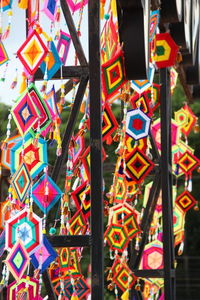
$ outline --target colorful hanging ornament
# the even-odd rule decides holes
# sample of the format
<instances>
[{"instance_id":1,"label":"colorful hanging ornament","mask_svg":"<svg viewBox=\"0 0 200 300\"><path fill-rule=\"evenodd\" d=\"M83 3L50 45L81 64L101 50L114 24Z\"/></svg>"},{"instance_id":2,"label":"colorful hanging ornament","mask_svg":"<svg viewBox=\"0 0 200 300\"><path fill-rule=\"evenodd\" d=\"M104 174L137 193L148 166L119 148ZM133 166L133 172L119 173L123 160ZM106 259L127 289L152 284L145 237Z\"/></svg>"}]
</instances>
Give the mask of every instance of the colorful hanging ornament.
<instances>
[{"instance_id":1,"label":"colorful hanging ornament","mask_svg":"<svg viewBox=\"0 0 200 300\"><path fill-rule=\"evenodd\" d=\"M140 226L138 224L135 217L134 218L134 214L130 213L132 214L126 215L126 217L120 221L126 228L128 233L128 236L130 240L132 239L141 232Z\"/></svg>"},{"instance_id":2,"label":"colorful hanging ornament","mask_svg":"<svg viewBox=\"0 0 200 300\"><path fill-rule=\"evenodd\" d=\"M107 100L114 96L114 95L126 82L125 78L124 63L124 58L122 50L121 49L115 54L116 55L102 65L102 80L103 90L106 100Z\"/></svg>"},{"instance_id":3,"label":"colorful hanging ornament","mask_svg":"<svg viewBox=\"0 0 200 300\"><path fill-rule=\"evenodd\" d=\"M187 151L192 154L194 154L194 149L193 149L188 145L181 140L180 140L178 144L177 145L172 147L172 169L175 176L178 177L184 174L178 163L179 159L183 153L184 154Z\"/></svg>"},{"instance_id":4,"label":"colorful hanging ornament","mask_svg":"<svg viewBox=\"0 0 200 300\"><path fill-rule=\"evenodd\" d=\"M33 186L32 189L32 196L34 201L43 213L47 214L56 203L60 200L62 193L60 189L56 184L50 177L45 174L43 174Z\"/></svg>"},{"instance_id":5,"label":"colorful hanging ornament","mask_svg":"<svg viewBox=\"0 0 200 300\"><path fill-rule=\"evenodd\" d=\"M182 170L186 175L191 174L194 169L199 166L200 162L198 158L188 151L187 151L181 155L178 160L178 164Z\"/></svg>"},{"instance_id":6,"label":"colorful hanging ornament","mask_svg":"<svg viewBox=\"0 0 200 300\"><path fill-rule=\"evenodd\" d=\"M46 237L47 236L43 236L43 240L42 243L38 249L30 256L31 260L31 262L33 265L35 269L39 269L42 274L56 258L58 256L56 251L54 250Z\"/></svg>"},{"instance_id":7,"label":"colorful hanging ornament","mask_svg":"<svg viewBox=\"0 0 200 300\"><path fill-rule=\"evenodd\" d=\"M151 43L154 37L155 37L156 31L158 27L160 19L160 11L158 10L153 10L155 11L151 11L150 16L150 35L149 37Z\"/></svg>"},{"instance_id":8,"label":"colorful hanging ornament","mask_svg":"<svg viewBox=\"0 0 200 300\"><path fill-rule=\"evenodd\" d=\"M71 36L67 33L61 30L60 31L60 35L57 47L57 51L61 60L64 66L66 63L66 62L68 54L70 48L71 40Z\"/></svg>"},{"instance_id":9,"label":"colorful hanging ornament","mask_svg":"<svg viewBox=\"0 0 200 300\"><path fill-rule=\"evenodd\" d=\"M30 261L29 255L20 239L18 240L9 253L5 261L7 265L8 268L14 277L16 281L19 281L22 277Z\"/></svg>"},{"instance_id":10,"label":"colorful hanging ornament","mask_svg":"<svg viewBox=\"0 0 200 300\"><path fill-rule=\"evenodd\" d=\"M187 123L185 125L181 126L181 130L184 135L187 136L189 135L195 125L197 121L197 118L192 111L190 107L186 104L185 104L183 108L181 108L185 111L184 112L187 116Z\"/></svg>"},{"instance_id":11,"label":"colorful hanging ornament","mask_svg":"<svg viewBox=\"0 0 200 300\"><path fill-rule=\"evenodd\" d=\"M126 174L135 182L139 183L150 173L154 166L153 162L149 160L145 154L140 150L139 150L137 146L130 154L129 152L125 159L126 163Z\"/></svg>"},{"instance_id":12,"label":"colorful hanging ornament","mask_svg":"<svg viewBox=\"0 0 200 300\"><path fill-rule=\"evenodd\" d=\"M38 140L37 147L34 143L34 139L33 137L30 133L26 133L28 134L24 137L23 141L18 142L15 146L11 148L11 172L12 174L16 172L22 162L26 163L27 168L31 175L32 179L42 171L47 164L47 143L44 139L40 138Z\"/></svg>"},{"instance_id":13,"label":"colorful hanging ornament","mask_svg":"<svg viewBox=\"0 0 200 300\"><path fill-rule=\"evenodd\" d=\"M62 61L61 61L57 51L55 45L53 41L50 41L50 50L48 54L44 60L41 64L40 67L42 71L44 74L44 76L46 71L47 73L47 80L50 80L60 68L62 64Z\"/></svg>"},{"instance_id":14,"label":"colorful hanging ornament","mask_svg":"<svg viewBox=\"0 0 200 300\"><path fill-rule=\"evenodd\" d=\"M42 10L50 20L54 22L55 20L55 16L57 9L58 1L56 0L46 0L44 1L44 5L42 9Z\"/></svg>"},{"instance_id":15,"label":"colorful hanging ornament","mask_svg":"<svg viewBox=\"0 0 200 300\"><path fill-rule=\"evenodd\" d=\"M7 62L8 62L9 58L5 48L2 42L0 42L0 66Z\"/></svg>"},{"instance_id":16,"label":"colorful hanging ornament","mask_svg":"<svg viewBox=\"0 0 200 300\"><path fill-rule=\"evenodd\" d=\"M81 156L84 150L85 146L85 139L83 134L82 133L81 135L82 131L81 129L76 135L74 138L73 143L73 145L75 146L71 147L72 154L72 158L73 166L77 166L76 165L80 159Z\"/></svg>"},{"instance_id":17,"label":"colorful hanging ornament","mask_svg":"<svg viewBox=\"0 0 200 300\"><path fill-rule=\"evenodd\" d=\"M139 219L138 219L136 210L131 205L126 202L125 202L113 206L109 208L109 214L108 225L113 224L122 224L125 218L131 215L133 215L137 222L138 224Z\"/></svg>"},{"instance_id":18,"label":"colorful hanging ornament","mask_svg":"<svg viewBox=\"0 0 200 300\"><path fill-rule=\"evenodd\" d=\"M176 61L177 55L179 48L176 44L172 38L168 32L164 33L156 34L156 51L154 59L157 67L159 68L163 68L170 67L174 65Z\"/></svg>"},{"instance_id":19,"label":"colorful hanging ornament","mask_svg":"<svg viewBox=\"0 0 200 300\"><path fill-rule=\"evenodd\" d=\"M58 262L59 266L61 272L67 272L69 268L70 260L70 256L71 250L68 246L68 248L62 248L58 249L58 254L59 254L58 258Z\"/></svg>"},{"instance_id":20,"label":"colorful hanging ornament","mask_svg":"<svg viewBox=\"0 0 200 300\"><path fill-rule=\"evenodd\" d=\"M11 151L10 153L11 148L15 146L18 142L22 140L22 139L21 135L18 134L13 136L8 139L7 139L6 143L6 147L1 147L1 165L7 169L10 169L11 161Z\"/></svg>"},{"instance_id":21,"label":"colorful hanging ornament","mask_svg":"<svg viewBox=\"0 0 200 300\"><path fill-rule=\"evenodd\" d=\"M0 225L0 228L2 231L0 235L0 258L3 254L5 249L5 230L2 230L3 228L2 229ZM1 214L1 210L0 208L0 212Z\"/></svg>"},{"instance_id":22,"label":"colorful hanging ornament","mask_svg":"<svg viewBox=\"0 0 200 300\"><path fill-rule=\"evenodd\" d=\"M71 196L75 203L78 210L81 209L83 214L86 219L90 216L90 187L88 183L88 181L84 181L78 188L71 193Z\"/></svg>"},{"instance_id":23,"label":"colorful hanging ornament","mask_svg":"<svg viewBox=\"0 0 200 300\"><path fill-rule=\"evenodd\" d=\"M116 174L115 177L113 187L114 185L113 192L113 196L112 194L114 204L115 203L122 203L126 201L128 190L128 188L125 176L124 174ZM112 195L108 195L106 195L109 197Z\"/></svg>"},{"instance_id":24,"label":"colorful hanging ornament","mask_svg":"<svg viewBox=\"0 0 200 300\"><path fill-rule=\"evenodd\" d=\"M188 123L188 114L182 107L181 109L177 111L173 114L175 114L175 120L177 123L181 128L181 129L185 127Z\"/></svg>"},{"instance_id":25,"label":"colorful hanging ornament","mask_svg":"<svg viewBox=\"0 0 200 300\"><path fill-rule=\"evenodd\" d=\"M160 241L156 240L154 240L146 245L143 252L141 263L141 268L144 269L163 269L164 264L163 257L163 245Z\"/></svg>"},{"instance_id":26,"label":"colorful hanging ornament","mask_svg":"<svg viewBox=\"0 0 200 300\"><path fill-rule=\"evenodd\" d=\"M184 231L185 221L185 213L181 207L180 209L180 206L176 204L175 204L173 212L173 223L174 235L180 234L179 233Z\"/></svg>"},{"instance_id":27,"label":"colorful hanging ornament","mask_svg":"<svg viewBox=\"0 0 200 300\"><path fill-rule=\"evenodd\" d=\"M153 122L151 129L153 135L155 139L156 144L159 151L161 151L161 125L160 118L159 118ZM171 143L172 147L178 145L180 138L180 129L178 125L175 120L172 119L171 122Z\"/></svg>"},{"instance_id":28,"label":"colorful hanging ornament","mask_svg":"<svg viewBox=\"0 0 200 300\"><path fill-rule=\"evenodd\" d=\"M118 128L118 123L113 113L109 104L107 102L104 107L103 118L102 131L103 141L109 138L114 131Z\"/></svg>"},{"instance_id":29,"label":"colorful hanging ornament","mask_svg":"<svg viewBox=\"0 0 200 300\"><path fill-rule=\"evenodd\" d=\"M152 85L154 76L155 68L152 64L151 64L149 68L148 78L147 79L137 80L132 80L131 85L134 90L139 94L141 94L146 90Z\"/></svg>"},{"instance_id":30,"label":"colorful hanging ornament","mask_svg":"<svg viewBox=\"0 0 200 300\"><path fill-rule=\"evenodd\" d=\"M38 110L40 117L37 121L32 127L32 128L36 134L36 138L38 138L38 134L40 134L44 136L48 133L52 125L52 123L51 110L48 104L43 98L34 84L30 84L27 90L27 91Z\"/></svg>"},{"instance_id":31,"label":"colorful hanging ornament","mask_svg":"<svg viewBox=\"0 0 200 300\"><path fill-rule=\"evenodd\" d=\"M182 193L176 198L175 203L185 212L186 212L190 209L195 206L197 202L194 198L188 191L185 191Z\"/></svg>"},{"instance_id":32,"label":"colorful hanging ornament","mask_svg":"<svg viewBox=\"0 0 200 300\"><path fill-rule=\"evenodd\" d=\"M12 4L13 0L1 0L1 7L3 11L5 11L12 8Z\"/></svg>"},{"instance_id":33,"label":"colorful hanging ornament","mask_svg":"<svg viewBox=\"0 0 200 300\"><path fill-rule=\"evenodd\" d=\"M24 208L24 209L6 221L6 249L10 251L15 244L19 238L29 254L30 255L36 251L36 250L40 245L42 241L42 221L34 212L30 217L30 210L26 208Z\"/></svg>"},{"instance_id":34,"label":"colorful hanging ornament","mask_svg":"<svg viewBox=\"0 0 200 300\"><path fill-rule=\"evenodd\" d=\"M106 22L102 31L101 38L101 55L102 63L106 62L107 61L113 57L116 53L119 45L119 37L117 31L118 31L117 26L117 22L114 22L112 14L104 14L103 16L106 20ZM106 1L104 0L101 1L102 6L103 6L103 2L102 1ZM106 18L110 17L107 20Z\"/></svg>"},{"instance_id":35,"label":"colorful hanging ornament","mask_svg":"<svg viewBox=\"0 0 200 300\"><path fill-rule=\"evenodd\" d=\"M84 299L90 291L90 289L84 277L80 277L75 283L73 288L73 285L72 285L70 276L66 277L65 278L63 284L64 284L64 288L63 290L64 292L63 297L67 298L65 299L69 299L72 297L74 290L75 289L78 299ZM61 289L61 285L60 280L54 287L56 295L59 296L60 294Z\"/></svg>"},{"instance_id":36,"label":"colorful hanging ornament","mask_svg":"<svg viewBox=\"0 0 200 300\"><path fill-rule=\"evenodd\" d=\"M126 125L126 133L130 136L136 140L138 140L147 137L149 133L151 119L144 113L138 108L136 109L130 110L127 112Z\"/></svg>"},{"instance_id":37,"label":"colorful hanging ornament","mask_svg":"<svg viewBox=\"0 0 200 300\"><path fill-rule=\"evenodd\" d=\"M132 97L131 97L130 101L132 105L133 109L137 109L138 108L147 115L150 116L152 116L151 99L151 97L149 97L149 93L146 91L141 94L141 95L137 93Z\"/></svg>"},{"instance_id":38,"label":"colorful hanging ornament","mask_svg":"<svg viewBox=\"0 0 200 300\"><path fill-rule=\"evenodd\" d=\"M129 241L128 233L126 228L123 225L119 224L110 224L105 232L104 237L107 241L108 243L110 248L117 251L122 252L127 248Z\"/></svg>"},{"instance_id":39,"label":"colorful hanging ornament","mask_svg":"<svg viewBox=\"0 0 200 300\"><path fill-rule=\"evenodd\" d=\"M159 84L153 83L152 86L151 86L145 91L147 94L149 99L151 99L151 108L153 112L160 106L160 91L161 85Z\"/></svg>"},{"instance_id":40,"label":"colorful hanging ornament","mask_svg":"<svg viewBox=\"0 0 200 300\"><path fill-rule=\"evenodd\" d=\"M25 297L28 297L25 299L36 299L37 296L38 298L39 292L39 281L35 279L28 276L23 276L18 282L16 281L12 282L8 287L7 292L7 300L8 300L18 299L18 296L20 296L20 294L24 293Z\"/></svg>"},{"instance_id":41,"label":"colorful hanging ornament","mask_svg":"<svg viewBox=\"0 0 200 300\"><path fill-rule=\"evenodd\" d=\"M55 123L56 120L57 124L60 124L61 120L60 119L60 114L58 108L57 102L55 88L53 84L51 91L50 89L50 91L46 93L45 101L48 103L48 107L52 108L51 109L51 112L53 112L52 119Z\"/></svg>"},{"instance_id":42,"label":"colorful hanging ornament","mask_svg":"<svg viewBox=\"0 0 200 300\"><path fill-rule=\"evenodd\" d=\"M30 93L24 92L17 100L16 104L13 107L11 111L14 120L21 135L23 136L30 131L33 126L39 119L40 118L38 110L32 99L29 94Z\"/></svg>"},{"instance_id":43,"label":"colorful hanging ornament","mask_svg":"<svg viewBox=\"0 0 200 300\"><path fill-rule=\"evenodd\" d=\"M33 75L36 71L46 56L48 52L48 50L46 46L39 35L36 30L33 30L31 34L28 36L26 40L22 45L17 52L17 55L20 60L30 75Z\"/></svg>"},{"instance_id":44,"label":"colorful hanging ornament","mask_svg":"<svg viewBox=\"0 0 200 300\"><path fill-rule=\"evenodd\" d=\"M86 232L87 228L87 223L83 213L82 210L78 210L73 216L70 220L69 223L69 231L70 235L77 235L82 234L83 236Z\"/></svg>"},{"instance_id":45,"label":"colorful hanging ornament","mask_svg":"<svg viewBox=\"0 0 200 300\"><path fill-rule=\"evenodd\" d=\"M121 290L124 292L128 289L131 289L134 284L135 283L137 279L136 277L127 265L127 264L124 263L120 265L120 269L114 274L113 281L120 289Z\"/></svg>"},{"instance_id":46,"label":"colorful hanging ornament","mask_svg":"<svg viewBox=\"0 0 200 300\"><path fill-rule=\"evenodd\" d=\"M17 195L20 202L23 202L31 186L31 178L27 167L25 163L22 163L19 167L18 169L12 177L12 179L11 183L13 188Z\"/></svg>"}]
</instances>

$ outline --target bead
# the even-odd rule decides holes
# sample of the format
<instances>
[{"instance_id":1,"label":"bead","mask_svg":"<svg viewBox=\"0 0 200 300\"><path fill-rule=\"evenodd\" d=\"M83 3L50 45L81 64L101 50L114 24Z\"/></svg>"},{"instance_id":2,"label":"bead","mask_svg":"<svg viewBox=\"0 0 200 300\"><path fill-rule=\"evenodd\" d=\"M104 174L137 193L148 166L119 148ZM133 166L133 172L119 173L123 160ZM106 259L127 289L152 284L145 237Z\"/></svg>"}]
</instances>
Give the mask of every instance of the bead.
<instances>
[{"instance_id":1,"label":"bead","mask_svg":"<svg viewBox=\"0 0 200 300\"><path fill-rule=\"evenodd\" d=\"M110 16L109 14L105 14L104 17L105 20L107 20L111 17Z\"/></svg>"},{"instance_id":2,"label":"bead","mask_svg":"<svg viewBox=\"0 0 200 300\"><path fill-rule=\"evenodd\" d=\"M49 234L51 235L55 235L56 233L56 228L55 227L51 227L49 230Z\"/></svg>"}]
</instances>

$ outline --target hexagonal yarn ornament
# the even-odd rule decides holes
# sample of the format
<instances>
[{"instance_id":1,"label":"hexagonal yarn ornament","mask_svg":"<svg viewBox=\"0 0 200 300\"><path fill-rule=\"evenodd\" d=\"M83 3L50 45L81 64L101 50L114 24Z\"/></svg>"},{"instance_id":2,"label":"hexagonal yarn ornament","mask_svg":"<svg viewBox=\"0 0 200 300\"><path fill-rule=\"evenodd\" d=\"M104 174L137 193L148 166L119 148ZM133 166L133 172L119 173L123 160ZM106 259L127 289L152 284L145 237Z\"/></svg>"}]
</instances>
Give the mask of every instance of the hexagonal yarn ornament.
<instances>
[{"instance_id":1,"label":"hexagonal yarn ornament","mask_svg":"<svg viewBox=\"0 0 200 300\"><path fill-rule=\"evenodd\" d=\"M144 249L141 262L141 268L144 269L162 269L164 265L163 260L163 245L158 239L147 244Z\"/></svg>"},{"instance_id":2,"label":"hexagonal yarn ornament","mask_svg":"<svg viewBox=\"0 0 200 300\"><path fill-rule=\"evenodd\" d=\"M149 133L149 131L151 120L147 115L138 108L138 109L131 110L127 112L126 127L126 133L130 136L136 140L138 140L147 137Z\"/></svg>"},{"instance_id":3,"label":"hexagonal yarn ornament","mask_svg":"<svg viewBox=\"0 0 200 300\"><path fill-rule=\"evenodd\" d=\"M107 229L104 235L111 249L116 250L120 251L118 252L122 252L127 248L129 241L129 239L127 230L123 225L119 224L110 224Z\"/></svg>"},{"instance_id":4,"label":"hexagonal yarn ornament","mask_svg":"<svg viewBox=\"0 0 200 300\"><path fill-rule=\"evenodd\" d=\"M11 137L7 140L7 147L5 149L1 149L1 165L7 169L10 169L11 165L11 151L12 147L14 147L18 142L22 140L22 136L20 134L16 134L18 135L15 135Z\"/></svg>"},{"instance_id":5,"label":"hexagonal yarn ornament","mask_svg":"<svg viewBox=\"0 0 200 300\"><path fill-rule=\"evenodd\" d=\"M32 215L30 215L30 211L26 208L21 211L6 221L6 235L5 248L10 251L15 244L19 239L20 239L30 256L39 247L42 241L42 219L37 216L36 214L32 213Z\"/></svg>"},{"instance_id":6,"label":"hexagonal yarn ornament","mask_svg":"<svg viewBox=\"0 0 200 300\"><path fill-rule=\"evenodd\" d=\"M179 233L184 231L185 221L185 212L183 210L179 205L175 204L175 205L173 213L173 223L174 235L179 234Z\"/></svg>"},{"instance_id":7,"label":"hexagonal yarn ornament","mask_svg":"<svg viewBox=\"0 0 200 300\"><path fill-rule=\"evenodd\" d=\"M39 295L39 281L35 279L28 276L23 276L19 281L15 281L11 283L8 287L7 292L7 300L10 300L19 299L19 297L24 300L25 299L32 299L32 300L36 299L40 299L38 295Z\"/></svg>"},{"instance_id":8,"label":"hexagonal yarn ornament","mask_svg":"<svg viewBox=\"0 0 200 300\"><path fill-rule=\"evenodd\" d=\"M33 30L31 34L27 37L26 41L24 42L17 52L17 55L20 60L30 75L33 75L36 71L46 56L48 52L48 50L46 46L39 35L36 30Z\"/></svg>"},{"instance_id":9,"label":"hexagonal yarn ornament","mask_svg":"<svg viewBox=\"0 0 200 300\"><path fill-rule=\"evenodd\" d=\"M156 50L155 61L158 68L164 68L172 66L175 64L176 59L179 48L172 38L170 34L168 33L159 33L161 34L156 34Z\"/></svg>"},{"instance_id":10,"label":"hexagonal yarn ornament","mask_svg":"<svg viewBox=\"0 0 200 300\"><path fill-rule=\"evenodd\" d=\"M24 164L25 162L32 179L42 171L47 164L47 143L44 139L40 138L39 137L37 145L34 144L34 140L33 136L29 133L27 133L23 140L23 141L18 142L11 150L11 173L15 173L18 168L19 168L20 164L24 162Z\"/></svg>"}]
</instances>

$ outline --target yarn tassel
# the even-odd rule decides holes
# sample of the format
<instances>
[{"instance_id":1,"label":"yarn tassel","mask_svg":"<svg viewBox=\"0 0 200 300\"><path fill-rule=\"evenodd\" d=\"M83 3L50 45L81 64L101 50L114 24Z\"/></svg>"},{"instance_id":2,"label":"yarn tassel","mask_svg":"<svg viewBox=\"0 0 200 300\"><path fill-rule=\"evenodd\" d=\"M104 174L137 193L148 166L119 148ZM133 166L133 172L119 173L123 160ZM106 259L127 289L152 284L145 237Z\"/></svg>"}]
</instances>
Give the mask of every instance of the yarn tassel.
<instances>
[{"instance_id":1,"label":"yarn tassel","mask_svg":"<svg viewBox=\"0 0 200 300\"><path fill-rule=\"evenodd\" d=\"M74 291L71 297L71 300L79 300L79 299L76 292Z\"/></svg>"},{"instance_id":2,"label":"yarn tassel","mask_svg":"<svg viewBox=\"0 0 200 300\"><path fill-rule=\"evenodd\" d=\"M121 299L122 300L128 300L129 298L129 290L128 289L122 294Z\"/></svg>"},{"instance_id":3,"label":"yarn tassel","mask_svg":"<svg viewBox=\"0 0 200 300\"><path fill-rule=\"evenodd\" d=\"M4 33L3 32L2 40L3 40L7 39L10 33L10 27L11 29L10 25L8 25Z\"/></svg>"},{"instance_id":4,"label":"yarn tassel","mask_svg":"<svg viewBox=\"0 0 200 300\"><path fill-rule=\"evenodd\" d=\"M187 190L190 192L192 192L192 179L191 176L188 182Z\"/></svg>"},{"instance_id":5,"label":"yarn tassel","mask_svg":"<svg viewBox=\"0 0 200 300\"><path fill-rule=\"evenodd\" d=\"M16 87L17 83L17 78L16 76L10 86L11 89L14 89Z\"/></svg>"},{"instance_id":6,"label":"yarn tassel","mask_svg":"<svg viewBox=\"0 0 200 300\"><path fill-rule=\"evenodd\" d=\"M22 9L28 9L28 0L19 0L18 3L18 7Z\"/></svg>"},{"instance_id":7,"label":"yarn tassel","mask_svg":"<svg viewBox=\"0 0 200 300\"><path fill-rule=\"evenodd\" d=\"M27 86L27 84L26 80L27 80L25 72L22 72L22 81L20 87L19 93L21 94L22 93L26 90Z\"/></svg>"},{"instance_id":8,"label":"yarn tassel","mask_svg":"<svg viewBox=\"0 0 200 300\"><path fill-rule=\"evenodd\" d=\"M106 144L109 145L111 145L113 140L111 136L108 136L106 140Z\"/></svg>"},{"instance_id":9,"label":"yarn tassel","mask_svg":"<svg viewBox=\"0 0 200 300\"><path fill-rule=\"evenodd\" d=\"M56 22L60 22L60 8L58 5L57 11L55 16L55 20Z\"/></svg>"},{"instance_id":10,"label":"yarn tassel","mask_svg":"<svg viewBox=\"0 0 200 300\"><path fill-rule=\"evenodd\" d=\"M85 112L85 102L84 100L81 104L80 108L80 112L84 114Z\"/></svg>"},{"instance_id":11,"label":"yarn tassel","mask_svg":"<svg viewBox=\"0 0 200 300\"><path fill-rule=\"evenodd\" d=\"M40 90L41 93L45 93L46 91L47 86L47 82L45 79Z\"/></svg>"},{"instance_id":12,"label":"yarn tassel","mask_svg":"<svg viewBox=\"0 0 200 300\"><path fill-rule=\"evenodd\" d=\"M111 0L111 10L113 14L114 17L117 17L117 11L116 0Z\"/></svg>"},{"instance_id":13,"label":"yarn tassel","mask_svg":"<svg viewBox=\"0 0 200 300\"><path fill-rule=\"evenodd\" d=\"M183 240L180 245L178 250L178 254L179 256L183 254L184 244Z\"/></svg>"},{"instance_id":14,"label":"yarn tassel","mask_svg":"<svg viewBox=\"0 0 200 300\"><path fill-rule=\"evenodd\" d=\"M104 13L105 15L104 10L106 0L101 0L100 3L100 18L103 19L104 19Z\"/></svg>"}]
</instances>

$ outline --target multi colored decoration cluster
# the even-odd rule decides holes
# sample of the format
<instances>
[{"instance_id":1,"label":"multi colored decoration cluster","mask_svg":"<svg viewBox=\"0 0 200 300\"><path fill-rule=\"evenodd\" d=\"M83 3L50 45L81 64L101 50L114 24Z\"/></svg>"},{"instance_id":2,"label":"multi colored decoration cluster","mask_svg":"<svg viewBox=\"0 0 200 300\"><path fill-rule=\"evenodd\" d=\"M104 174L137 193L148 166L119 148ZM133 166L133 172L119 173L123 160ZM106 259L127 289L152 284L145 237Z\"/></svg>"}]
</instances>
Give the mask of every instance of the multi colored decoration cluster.
<instances>
[{"instance_id":1,"label":"multi colored decoration cluster","mask_svg":"<svg viewBox=\"0 0 200 300\"><path fill-rule=\"evenodd\" d=\"M80 109L81 120L75 130L70 142L65 169L65 181L58 184L51 178L51 167L48 160L48 151L52 143L56 144L55 156L59 157L62 153L62 112L73 107L77 79L72 80L72 96L69 104L65 91L65 83L63 77L63 69L68 63L71 39L68 29L61 31L62 13L59 0L20 0L17 9L27 9L28 37L15 53L23 68L21 76L17 73L10 87L16 90L20 79L20 88L16 95L16 100L9 113L6 136L1 145L1 168L10 170L9 186L6 200L1 198L0 209L0 255L4 257L0 287L1 292L7 286L7 299L45 299L42 288L43 282L42 275L45 271L49 276L59 300L70 299L91 299L89 279L81 270L81 260L84 252L82 248L73 247L67 248L53 248L47 236L60 235L81 235L90 234L90 148L88 141L88 133L90 128L89 93L87 89L83 104ZM149 278L137 278L131 268L130 255L139 253L143 231L142 219L151 193L158 160L161 153L161 123L159 115L160 95L160 85L155 73L161 68L171 68L172 90L176 85L176 67L179 48L168 33L159 33L159 11L152 11L150 22L150 46L151 52L148 79L127 81L125 72L123 48L119 42L115 0L107 1L101 0L101 11L103 27L101 37L102 83L102 119L103 161L115 160L110 186L105 182L104 196L105 208L105 228L104 241L109 253L110 262L106 270L107 287L116 299L129 300L131 287L141 291L144 299L164 299L163 279ZM183 252L185 216L187 211L193 207L197 209L197 202L192 195L192 171L200 166L200 161L194 154L194 150L187 144L188 136L193 129L198 130L198 120L188 105L184 104L182 108L176 112L172 124L172 171L177 183L173 187L173 204L175 244L178 248L179 255ZM159 193L146 243L139 266L140 269L163 269L162 212L162 193ZM5 62L6 66L2 77L4 82L9 59L5 47L10 32L13 1L1 1L0 19L2 24L7 12L8 24L4 32L1 25L0 48L0 68ZM73 17L78 12L77 33L81 37L81 26L84 9L87 5L88 0L66 0ZM55 76L61 80L59 97L51 83ZM35 78L41 71L43 75L41 89L36 87ZM45 33L40 22L45 15L50 31ZM185 185L177 196L179 178L185 176ZM115 114L116 108L122 112L120 118ZM75 52L74 62L78 66L78 60ZM113 156L108 157L109 149Z\"/></svg>"}]
</instances>

